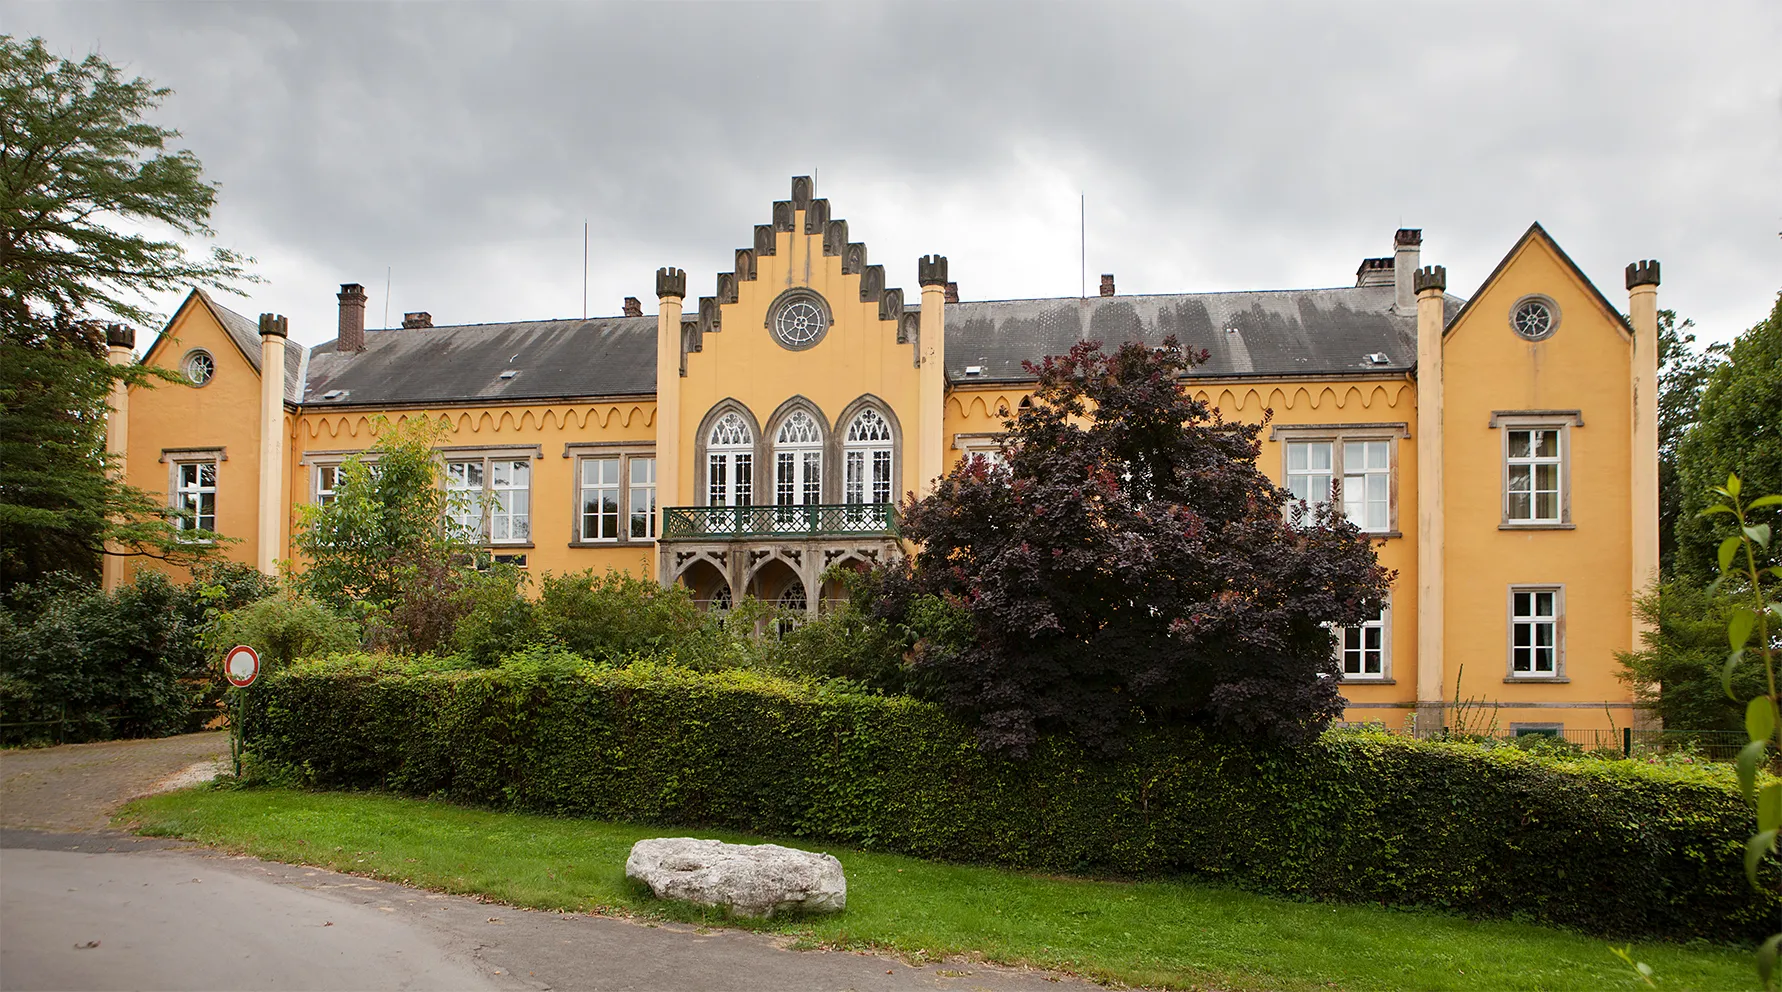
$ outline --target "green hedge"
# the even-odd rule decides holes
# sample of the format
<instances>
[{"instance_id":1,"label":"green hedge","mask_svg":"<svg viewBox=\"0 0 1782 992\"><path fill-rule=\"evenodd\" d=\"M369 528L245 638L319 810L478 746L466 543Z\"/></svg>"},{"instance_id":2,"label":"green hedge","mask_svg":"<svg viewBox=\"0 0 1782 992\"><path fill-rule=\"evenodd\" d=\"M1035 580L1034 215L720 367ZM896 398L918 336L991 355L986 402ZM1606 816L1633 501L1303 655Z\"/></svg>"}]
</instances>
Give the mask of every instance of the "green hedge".
<instances>
[{"instance_id":1,"label":"green hedge","mask_svg":"<svg viewBox=\"0 0 1782 992\"><path fill-rule=\"evenodd\" d=\"M1355 733L1329 734L1308 751L1259 751L1209 740L1188 731L1147 735L1119 762L1094 760L1066 742L1049 741L1023 763L986 757L967 730L925 703L790 683L745 672L703 674L640 663L620 670L525 664L489 670L384 674L352 668L299 667L267 679L256 703L263 716L248 728L254 754L322 786L379 788L464 802L611 820L723 827L812 838L933 858L1042 870L1127 876L1191 875L1300 897L1442 907L1476 916L1538 919L1601 934L1742 941L1766 934L1782 900L1754 895L1744 880L1740 852L1752 819L1723 770L1651 767L1625 762L1558 762L1522 753Z\"/></svg>"}]
</instances>

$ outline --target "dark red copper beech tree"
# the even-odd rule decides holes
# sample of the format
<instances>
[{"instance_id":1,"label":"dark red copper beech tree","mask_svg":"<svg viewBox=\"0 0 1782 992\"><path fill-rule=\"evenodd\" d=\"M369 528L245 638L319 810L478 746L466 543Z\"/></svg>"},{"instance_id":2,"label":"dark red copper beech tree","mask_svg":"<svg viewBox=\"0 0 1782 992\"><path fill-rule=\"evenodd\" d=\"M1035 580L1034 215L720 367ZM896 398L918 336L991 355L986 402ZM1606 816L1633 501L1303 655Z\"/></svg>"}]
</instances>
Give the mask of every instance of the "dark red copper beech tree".
<instances>
[{"instance_id":1,"label":"dark red copper beech tree","mask_svg":"<svg viewBox=\"0 0 1782 992\"><path fill-rule=\"evenodd\" d=\"M1196 360L1171 339L1159 350L1129 343L1108 355L1093 341L1035 367L1037 390L1006 429L999 463L979 457L957 465L931 495L904 508L901 530L920 550L891 569L874 608L884 618L922 631L908 660L915 689L975 724L986 748L1021 755L1042 733L1062 731L1101 753L1120 751L1126 732L1140 722L1196 724L1235 737L1290 743L1311 739L1342 712L1331 626L1358 623L1376 610L1392 579L1362 532L1327 508L1307 509L1256 469L1261 425L1229 424L1183 389L1183 375ZM971 622L933 623L941 603L948 614Z\"/></svg>"}]
</instances>

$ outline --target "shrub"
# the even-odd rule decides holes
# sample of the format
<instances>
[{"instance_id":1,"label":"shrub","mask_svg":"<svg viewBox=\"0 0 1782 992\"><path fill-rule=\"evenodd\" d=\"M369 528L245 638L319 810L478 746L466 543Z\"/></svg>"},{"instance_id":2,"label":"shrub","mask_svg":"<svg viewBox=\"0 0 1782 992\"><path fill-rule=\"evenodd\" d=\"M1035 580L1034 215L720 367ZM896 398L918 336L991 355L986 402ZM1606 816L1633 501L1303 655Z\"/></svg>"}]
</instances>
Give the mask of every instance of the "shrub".
<instances>
[{"instance_id":1,"label":"shrub","mask_svg":"<svg viewBox=\"0 0 1782 992\"><path fill-rule=\"evenodd\" d=\"M1362 733L1331 733L1297 749L1248 747L1189 728L1146 728L1119 758L1099 758L1065 738L1043 737L1020 762L980 751L973 730L916 699L855 693L736 670L704 674L640 660L620 669L581 663L559 651L539 650L498 669L404 675L301 664L268 680L268 717L249 729L258 756L328 787L369 787L542 812L679 826L706 825L820 839L923 856L1039 870L1143 876L1189 874L1302 897L1435 906L1479 916L1520 916L1611 935L1741 940L1763 932L1782 900L1749 890L1739 864L1748 816L1727 770L1543 758L1514 747L1491 749Z\"/></svg>"},{"instance_id":2,"label":"shrub","mask_svg":"<svg viewBox=\"0 0 1782 992\"><path fill-rule=\"evenodd\" d=\"M651 580L613 570L600 575L590 570L544 578L536 610L538 627L542 637L586 658L602 661L648 654L672 657L685 667L710 670L728 667L749 667L758 660L758 648L750 636L754 624L740 621L726 628L722 616L702 610L683 586L664 587Z\"/></svg>"}]
</instances>

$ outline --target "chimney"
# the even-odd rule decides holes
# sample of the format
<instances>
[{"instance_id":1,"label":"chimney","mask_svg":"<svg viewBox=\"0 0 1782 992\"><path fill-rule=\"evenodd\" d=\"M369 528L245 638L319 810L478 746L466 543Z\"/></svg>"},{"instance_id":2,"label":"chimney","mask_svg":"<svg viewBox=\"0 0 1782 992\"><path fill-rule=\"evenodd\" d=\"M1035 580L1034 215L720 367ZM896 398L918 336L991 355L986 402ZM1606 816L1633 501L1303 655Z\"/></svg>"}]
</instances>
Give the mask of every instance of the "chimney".
<instances>
[{"instance_id":1,"label":"chimney","mask_svg":"<svg viewBox=\"0 0 1782 992\"><path fill-rule=\"evenodd\" d=\"M1393 279L1395 287L1395 312L1402 315L1412 315L1417 312L1418 294L1414 282L1420 263L1421 229L1400 229L1395 233L1394 242Z\"/></svg>"},{"instance_id":2,"label":"chimney","mask_svg":"<svg viewBox=\"0 0 1782 992\"><path fill-rule=\"evenodd\" d=\"M623 315L627 317L639 317L643 316L640 299L636 297L626 296L623 302Z\"/></svg>"},{"instance_id":3,"label":"chimney","mask_svg":"<svg viewBox=\"0 0 1782 992\"><path fill-rule=\"evenodd\" d=\"M402 328L407 329L419 329L430 328L434 326L432 321L431 314L427 312L410 312L404 314Z\"/></svg>"},{"instance_id":4,"label":"chimney","mask_svg":"<svg viewBox=\"0 0 1782 992\"><path fill-rule=\"evenodd\" d=\"M1381 258L1365 258L1357 269L1355 287L1381 286L1393 286L1395 281L1394 259L1390 257Z\"/></svg>"},{"instance_id":5,"label":"chimney","mask_svg":"<svg viewBox=\"0 0 1782 992\"><path fill-rule=\"evenodd\" d=\"M944 303L959 303L958 288L958 283L955 281L950 281L945 284L944 293Z\"/></svg>"},{"instance_id":6,"label":"chimney","mask_svg":"<svg viewBox=\"0 0 1782 992\"><path fill-rule=\"evenodd\" d=\"M339 305L339 319L336 350L341 353L354 353L364 351L366 346L365 333L365 308L367 299L363 286L355 283L343 284L338 295Z\"/></svg>"},{"instance_id":7,"label":"chimney","mask_svg":"<svg viewBox=\"0 0 1782 992\"><path fill-rule=\"evenodd\" d=\"M1105 297L1110 297L1114 296L1116 292L1115 287L1114 275L1110 273L1101 275L1100 292L1100 296Z\"/></svg>"}]
</instances>

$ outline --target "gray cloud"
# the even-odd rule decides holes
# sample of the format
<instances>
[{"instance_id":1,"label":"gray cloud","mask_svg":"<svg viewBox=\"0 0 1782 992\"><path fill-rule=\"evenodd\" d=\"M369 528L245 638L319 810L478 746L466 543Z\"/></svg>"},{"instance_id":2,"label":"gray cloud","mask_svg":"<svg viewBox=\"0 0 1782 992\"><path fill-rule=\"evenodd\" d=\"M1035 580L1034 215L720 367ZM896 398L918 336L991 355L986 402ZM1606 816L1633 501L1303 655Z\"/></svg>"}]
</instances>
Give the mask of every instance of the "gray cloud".
<instances>
[{"instance_id":1,"label":"gray cloud","mask_svg":"<svg viewBox=\"0 0 1782 992\"><path fill-rule=\"evenodd\" d=\"M1639 256L1665 261L1663 300L1723 339L1763 317L1782 283L1781 9L1759 1L1741 4L1267 6L951 5L0 5L0 32L41 35L65 55L94 49L177 91L161 111L222 185L218 240L257 256L267 279L239 309L289 313L296 337L312 344L332 335L335 283L364 281L380 321L386 266L393 272L390 314L426 308L442 323L575 315L581 310L582 220L590 222L590 312L613 313L623 295L650 296L656 266L684 266L702 293L797 173L809 173L896 283L912 288L918 254L945 252L967 298L1069 295L1079 286L1078 192L1088 195L1088 277L1113 270L1124 293L1345 284L1362 256L1384 254L1397 225L1425 228L1425 261L1448 265L1452 286L1470 293L1531 220L1541 220L1614 301L1623 264Z\"/></svg>"}]
</instances>

